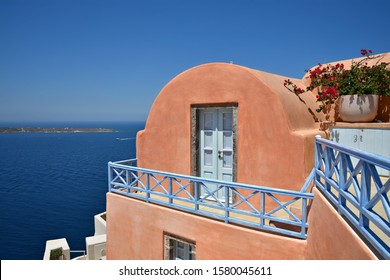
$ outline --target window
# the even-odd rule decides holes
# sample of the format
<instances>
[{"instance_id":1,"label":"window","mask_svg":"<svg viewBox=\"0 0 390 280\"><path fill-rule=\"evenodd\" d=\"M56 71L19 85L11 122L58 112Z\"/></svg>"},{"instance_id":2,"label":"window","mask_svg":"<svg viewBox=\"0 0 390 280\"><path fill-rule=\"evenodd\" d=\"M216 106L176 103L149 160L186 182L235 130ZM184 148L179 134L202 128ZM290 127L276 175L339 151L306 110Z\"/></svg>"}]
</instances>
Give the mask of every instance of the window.
<instances>
[{"instance_id":1,"label":"window","mask_svg":"<svg viewBox=\"0 0 390 280\"><path fill-rule=\"evenodd\" d=\"M164 234L164 259L167 260L195 260L195 256L196 256L195 252L196 248L195 242L190 242L192 241L185 240L179 237L167 234Z\"/></svg>"}]
</instances>

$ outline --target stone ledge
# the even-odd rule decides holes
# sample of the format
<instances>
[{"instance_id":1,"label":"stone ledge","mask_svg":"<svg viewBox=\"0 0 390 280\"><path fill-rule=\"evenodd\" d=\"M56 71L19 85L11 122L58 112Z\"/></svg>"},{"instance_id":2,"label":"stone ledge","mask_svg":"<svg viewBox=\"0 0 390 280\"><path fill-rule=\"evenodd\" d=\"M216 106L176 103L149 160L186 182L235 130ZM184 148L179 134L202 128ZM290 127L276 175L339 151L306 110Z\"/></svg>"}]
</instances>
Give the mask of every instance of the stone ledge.
<instances>
[{"instance_id":1,"label":"stone ledge","mask_svg":"<svg viewBox=\"0 0 390 280\"><path fill-rule=\"evenodd\" d=\"M388 122L380 122L362 123L356 123L340 122L336 122L336 124L331 128L352 128L357 129L355 128L368 129L390 129L390 123Z\"/></svg>"}]
</instances>

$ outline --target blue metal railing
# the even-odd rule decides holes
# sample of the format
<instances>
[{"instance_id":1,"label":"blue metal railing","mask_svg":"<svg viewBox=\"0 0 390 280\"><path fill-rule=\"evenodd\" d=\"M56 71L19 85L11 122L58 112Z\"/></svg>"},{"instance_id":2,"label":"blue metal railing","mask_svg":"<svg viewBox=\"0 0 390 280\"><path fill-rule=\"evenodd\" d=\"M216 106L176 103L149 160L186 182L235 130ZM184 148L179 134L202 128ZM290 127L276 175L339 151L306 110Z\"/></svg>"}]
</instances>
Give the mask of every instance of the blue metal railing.
<instances>
[{"instance_id":1,"label":"blue metal railing","mask_svg":"<svg viewBox=\"0 0 390 280\"><path fill-rule=\"evenodd\" d=\"M385 259L390 259L390 205L389 201L390 181L389 177L381 177L378 175L377 168L383 168L390 171L390 159L381 156L368 153L341 145L335 143L317 136L316 138L315 177L315 184L327 197L335 206L339 214L345 217ZM351 158L357 159L357 163L353 164Z\"/></svg>"},{"instance_id":2,"label":"blue metal railing","mask_svg":"<svg viewBox=\"0 0 390 280\"><path fill-rule=\"evenodd\" d=\"M109 162L109 191L150 202L225 221L227 223L235 223L268 231L305 239L308 227L307 220L308 203L313 199L313 194L307 192L313 184L322 191L335 206L339 214L345 217L385 259L390 259L390 205L388 195L390 188L390 177L380 177L376 168L382 168L390 170L390 159L351 148L343 146L317 136L315 142L315 166L307 179L300 192L207 179L141 168L136 166L136 160L126 160L113 163ZM299 215L290 207L298 205ZM351 158L357 159L357 164L353 164Z\"/></svg>"},{"instance_id":3,"label":"blue metal railing","mask_svg":"<svg viewBox=\"0 0 390 280\"><path fill-rule=\"evenodd\" d=\"M136 167L136 159L108 163L109 171L109 191L120 194L169 207L212 218L222 220L226 223L233 223L281 234L305 239L308 226L307 219L307 209L309 202L314 198L312 193L283 190L237 183L214 180L159 171ZM314 171L302 188L306 190L314 180ZM295 207L295 212L291 207Z\"/></svg>"}]
</instances>

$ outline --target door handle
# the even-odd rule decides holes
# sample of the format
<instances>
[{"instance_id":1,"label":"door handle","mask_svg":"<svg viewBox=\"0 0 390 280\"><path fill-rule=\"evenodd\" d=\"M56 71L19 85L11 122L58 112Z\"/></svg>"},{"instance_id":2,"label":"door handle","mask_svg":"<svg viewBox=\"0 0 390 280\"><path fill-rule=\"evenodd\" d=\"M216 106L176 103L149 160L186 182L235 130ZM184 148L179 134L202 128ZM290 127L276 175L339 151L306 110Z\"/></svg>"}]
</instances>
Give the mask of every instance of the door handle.
<instances>
[{"instance_id":1,"label":"door handle","mask_svg":"<svg viewBox=\"0 0 390 280\"><path fill-rule=\"evenodd\" d=\"M222 152L220 149L218 152L218 158L221 159L223 158L222 153Z\"/></svg>"}]
</instances>

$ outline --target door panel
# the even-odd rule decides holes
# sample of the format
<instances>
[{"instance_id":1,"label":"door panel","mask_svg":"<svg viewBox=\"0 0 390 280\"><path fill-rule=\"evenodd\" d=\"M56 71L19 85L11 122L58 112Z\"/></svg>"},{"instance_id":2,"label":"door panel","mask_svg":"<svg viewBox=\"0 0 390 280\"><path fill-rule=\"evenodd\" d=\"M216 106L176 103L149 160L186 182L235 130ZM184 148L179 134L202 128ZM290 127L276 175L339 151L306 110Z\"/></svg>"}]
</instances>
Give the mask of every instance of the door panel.
<instances>
[{"instance_id":1,"label":"door panel","mask_svg":"<svg viewBox=\"0 0 390 280\"><path fill-rule=\"evenodd\" d=\"M218 179L226 181L232 181L233 167L233 114L231 108L225 108L223 109L218 109L218 121L219 123L217 128L218 142L218 167Z\"/></svg>"},{"instance_id":2,"label":"door panel","mask_svg":"<svg viewBox=\"0 0 390 280\"><path fill-rule=\"evenodd\" d=\"M233 182L233 108L211 108L200 110L200 145L199 149L200 155L200 176L206 178ZM212 194L219 199L224 199L224 190L223 188ZM207 188L212 192L217 190L218 186L211 184L207 184ZM209 194L203 189L201 189L201 195L206 196Z\"/></svg>"},{"instance_id":3,"label":"door panel","mask_svg":"<svg viewBox=\"0 0 390 280\"><path fill-rule=\"evenodd\" d=\"M211 179L215 179L217 175L217 160L216 156L217 140L217 134L216 130L217 126L217 114L212 110L202 110L200 117L200 164L201 176L207 178Z\"/></svg>"}]
</instances>

